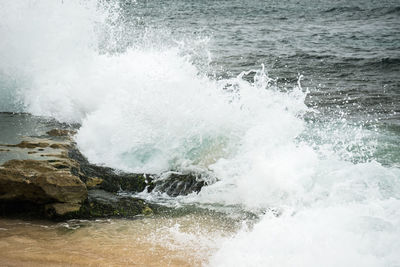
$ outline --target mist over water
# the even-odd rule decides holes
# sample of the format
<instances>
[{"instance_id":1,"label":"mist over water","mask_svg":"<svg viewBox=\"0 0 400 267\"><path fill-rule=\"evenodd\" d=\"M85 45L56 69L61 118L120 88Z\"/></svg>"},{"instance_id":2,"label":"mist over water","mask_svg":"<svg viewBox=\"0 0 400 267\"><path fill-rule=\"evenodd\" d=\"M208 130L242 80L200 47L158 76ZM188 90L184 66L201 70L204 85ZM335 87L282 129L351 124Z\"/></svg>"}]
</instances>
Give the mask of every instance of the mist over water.
<instances>
[{"instance_id":1,"label":"mist over water","mask_svg":"<svg viewBox=\"0 0 400 267\"><path fill-rule=\"evenodd\" d=\"M349 60L358 68L366 68L353 63L377 59L373 51L336 51L335 45L326 50L304 46L305 55L297 51L296 61L291 54L296 48L266 45L274 35L283 44L288 42L258 24L257 19L271 18L283 23L270 26L285 30L288 14L275 13L250 1L245 9L234 9L240 4L235 2L229 8L241 24L219 17L207 26L207 16L211 11L201 4L190 6L177 0L169 9L165 5L138 1L133 4L102 1L27 1L0 2L0 111L22 111L55 118L59 121L82 124L75 141L91 162L129 171L161 174L167 171L194 172L203 174L211 182L199 194L179 198L180 203L228 207L255 213L260 219L250 228L245 227L225 242L221 241L218 249L210 259L210 266L396 266L400 264L400 189L398 109L398 79L394 78L398 57L387 36L385 43L388 48L375 51L378 57L388 57L388 65L370 76L372 81L361 81L370 94L352 87L361 77L348 78L339 70L330 72L332 64ZM399 7L378 8L371 19L378 25L392 25L385 30L395 41L399 33L393 28ZM350 6L340 11L323 6L323 12L346 16L350 12L361 14ZM380 82L380 72L392 79L383 86L387 91L372 90ZM333 80L325 94L317 84L330 74ZM260 52L271 48L278 58L275 65ZM296 70L302 65L310 75L302 78ZM214 8L220 13L226 3L222 2ZM330 60L330 52L343 58ZM271 73L288 76L279 77L267 73L272 65ZM189 14L198 19L194 22L188 19ZM224 34L216 28L224 24ZM284 59L289 66L279 67ZM336 31L346 31L341 27L335 27ZM380 104L381 110L371 111ZM300 45L305 41L298 35ZM200 23L203 30L196 32ZM325 70L319 64L328 64Z\"/></svg>"}]
</instances>

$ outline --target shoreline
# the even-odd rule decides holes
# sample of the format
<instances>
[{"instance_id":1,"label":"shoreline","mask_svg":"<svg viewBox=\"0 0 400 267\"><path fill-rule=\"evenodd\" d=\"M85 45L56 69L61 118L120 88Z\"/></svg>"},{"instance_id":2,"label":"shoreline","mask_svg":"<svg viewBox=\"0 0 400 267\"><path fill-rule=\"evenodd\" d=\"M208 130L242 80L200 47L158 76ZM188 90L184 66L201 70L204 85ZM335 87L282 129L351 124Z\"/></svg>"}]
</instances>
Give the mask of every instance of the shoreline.
<instances>
[{"instance_id":1,"label":"shoreline","mask_svg":"<svg viewBox=\"0 0 400 267\"><path fill-rule=\"evenodd\" d=\"M121 217L132 217L138 215L149 215L166 208L145 201L138 198L124 196L118 193L131 193L155 190L166 193L171 196L186 195L193 192L199 192L206 183L197 175L188 173L188 174L171 173L168 177L157 180L157 176L153 174L140 174L119 172L113 169L92 164L81 154L72 137L76 132L77 128L65 128L53 128L38 136L21 137L18 144L0 144L0 189L0 208L2 217L23 215L21 217L43 218L55 220ZM21 114L7 114L7 116L21 116ZM22 114L34 119L34 115Z\"/></svg>"}]
</instances>

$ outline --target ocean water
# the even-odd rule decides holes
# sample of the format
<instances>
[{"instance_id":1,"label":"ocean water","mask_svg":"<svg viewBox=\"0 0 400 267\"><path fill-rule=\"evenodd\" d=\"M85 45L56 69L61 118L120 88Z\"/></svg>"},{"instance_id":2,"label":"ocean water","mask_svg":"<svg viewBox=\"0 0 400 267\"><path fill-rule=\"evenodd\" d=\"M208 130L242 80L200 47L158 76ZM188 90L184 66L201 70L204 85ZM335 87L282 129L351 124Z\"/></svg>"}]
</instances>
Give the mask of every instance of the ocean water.
<instances>
[{"instance_id":1,"label":"ocean water","mask_svg":"<svg viewBox=\"0 0 400 267\"><path fill-rule=\"evenodd\" d=\"M0 2L0 111L29 113L54 119L64 123L82 124L76 136L78 146L91 162L133 172L147 172L160 174L170 171L199 173L209 184L198 194L175 198L154 194L140 194L144 199L175 206L191 205L224 213L243 221L243 227L228 238L215 237L216 243L204 264L217 266L400 266L400 86L400 4L396 1L193 1L49 1L22 0ZM245 214L254 214L257 218L248 223Z\"/></svg>"}]
</instances>

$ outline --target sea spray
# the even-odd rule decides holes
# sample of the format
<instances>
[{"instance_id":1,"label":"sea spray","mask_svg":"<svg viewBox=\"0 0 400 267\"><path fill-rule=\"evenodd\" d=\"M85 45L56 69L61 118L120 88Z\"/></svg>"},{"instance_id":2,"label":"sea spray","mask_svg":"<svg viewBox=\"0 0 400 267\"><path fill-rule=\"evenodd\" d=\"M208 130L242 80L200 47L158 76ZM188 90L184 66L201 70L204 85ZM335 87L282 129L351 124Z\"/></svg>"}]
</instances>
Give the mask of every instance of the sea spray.
<instances>
[{"instance_id":1,"label":"sea spray","mask_svg":"<svg viewBox=\"0 0 400 267\"><path fill-rule=\"evenodd\" d=\"M160 172L172 169L181 170L199 167L206 168L221 158L229 158L237 150L247 132L259 129L276 129L266 131L280 131L280 138L297 136L292 129L301 128L302 121L294 116L301 114L298 109L306 109L301 99L305 96L300 92L284 94L274 89L266 90L267 84L252 84L239 78L221 81L213 81L198 75L194 67L184 59L179 57L173 50L161 53L137 52L124 53L124 57L143 58L145 63L139 64L129 62L131 71L140 75L126 75L127 80L118 79L118 83L110 97L111 101L104 101L100 108L85 119L76 139L81 148L91 159L98 163L105 163L119 168L133 171ZM256 77L261 78L266 74L261 70ZM276 117L289 118L283 121L275 119ZM263 128L260 123L270 125Z\"/></svg>"},{"instance_id":2,"label":"sea spray","mask_svg":"<svg viewBox=\"0 0 400 267\"><path fill-rule=\"evenodd\" d=\"M391 164L383 165L375 159L376 134L361 123L354 125L343 118L308 119L309 114L315 112L305 105L306 94L299 84L283 88L272 81L263 68L243 73L236 77L224 79L212 79L193 64L193 59L182 45L161 45L150 29L129 31L119 24L118 5L92 1L12 1L0 4L0 31L2 38L0 45L1 109L8 111L18 110L56 118L61 121L82 123L76 139L81 150L92 162L130 171L160 173L171 170L205 172L212 174L216 182L206 187L199 194L178 198L186 204L233 207L256 214L260 219L254 226L243 230L223 244L210 259L211 266L308 266L312 265L335 266L398 266L400 217L399 210L400 170ZM135 43L136 38L146 38Z\"/></svg>"},{"instance_id":3,"label":"sea spray","mask_svg":"<svg viewBox=\"0 0 400 267\"><path fill-rule=\"evenodd\" d=\"M70 94L82 92L81 99L85 97L84 83L86 71L91 68L94 59L97 55L98 35L96 31L96 25L100 25L104 22L106 15L97 8L95 1L26 1L5 1L0 4L0 32L2 40L0 44L0 73L3 80L14 81L12 88L2 83L2 90L11 91L18 97L17 101L4 103L9 105L1 108L6 111L16 108L12 106L17 102L22 104L23 110L38 115L51 116L63 121L72 122L79 122L82 116L89 111L88 106L84 107L77 102Z\"/></svg>"}]
</instances>

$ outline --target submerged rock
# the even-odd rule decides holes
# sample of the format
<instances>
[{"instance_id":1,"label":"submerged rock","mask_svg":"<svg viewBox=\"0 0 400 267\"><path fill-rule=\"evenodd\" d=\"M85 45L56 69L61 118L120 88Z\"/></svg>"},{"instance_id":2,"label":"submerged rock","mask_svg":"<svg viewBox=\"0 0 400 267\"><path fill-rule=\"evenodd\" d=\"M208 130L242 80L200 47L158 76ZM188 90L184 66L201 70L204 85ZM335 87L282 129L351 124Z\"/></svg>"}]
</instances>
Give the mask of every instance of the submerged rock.
<instances>
[{"instance_id":1,"label":"submerged rock","mask_svg":"<svg viewBox=\"0 0 400 267\"><path fill-rule=\"evenodd\" d=\"M128 218L140 215L153 215L153 206L157 205L151 205L140 199L131 197L117 195L117 194L104 191L104 190L95 189L88 191L88 197L83 204L78 207L73 205L57 204L48 205L45 210L47 218L58 219L72 219L79 218L88 219L97 218L120 217Z\"/></svg>"},{"instance_id":2,"label":"submerged rock","mask_svg":"<svg viewBox=\"0 0 400 267\"><path fill-rule=\"evenodd\" d=\"M143 200L136 198L118 195L107 192L103 190L89 190L88 204L90 208L87 211L89 216L94 217L111 217L109 216L128 217L135 216L141 214L145 215L149 215L153 213L152 208Z\"/></svg>"}]
</instances>

